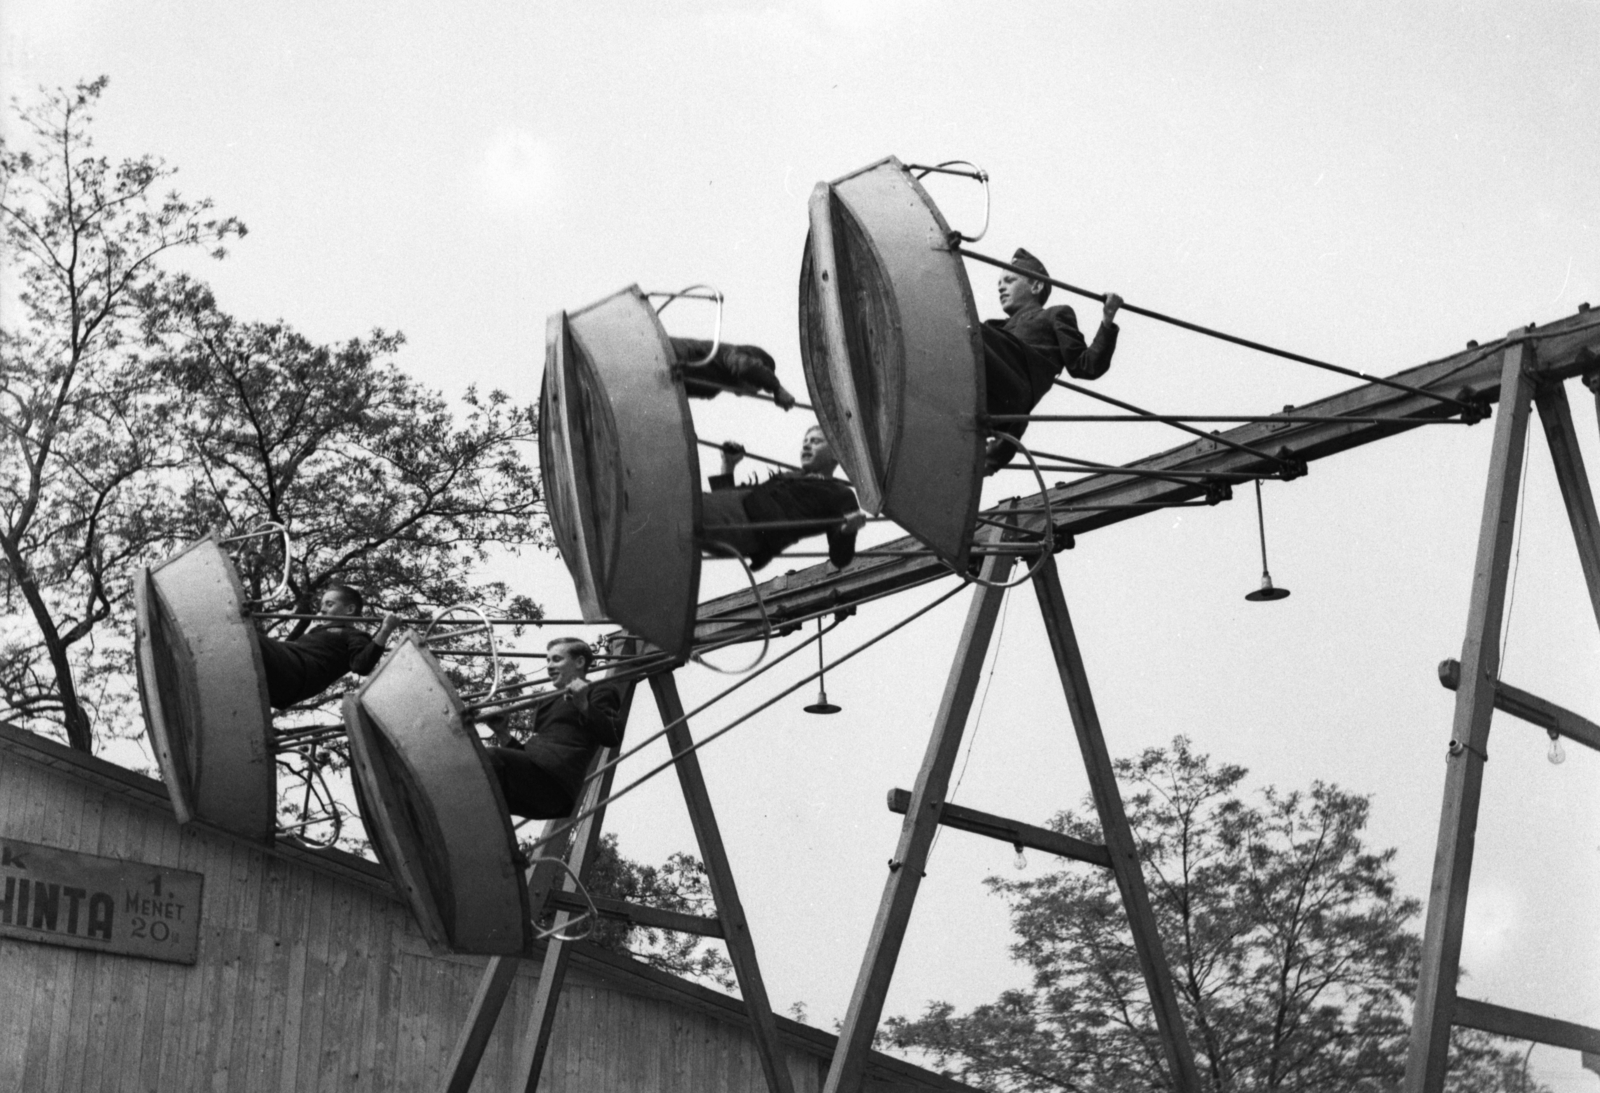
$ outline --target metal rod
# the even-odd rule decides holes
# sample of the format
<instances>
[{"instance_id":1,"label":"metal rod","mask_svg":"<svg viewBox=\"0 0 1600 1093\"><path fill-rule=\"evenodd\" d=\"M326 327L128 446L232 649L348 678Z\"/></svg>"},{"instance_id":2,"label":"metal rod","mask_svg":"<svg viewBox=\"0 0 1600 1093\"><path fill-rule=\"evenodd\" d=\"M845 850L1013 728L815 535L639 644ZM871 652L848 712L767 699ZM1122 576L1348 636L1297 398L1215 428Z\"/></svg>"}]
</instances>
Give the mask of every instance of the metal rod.
<instances>
[{"instance_id":1,"label":"metal rod","mask_svg":"<svg viewBox=\"0 0 1600 1093\"><path fill-rule=\"evenodd\" d=\"M731 393L737 396L751 398L776 403L776 398L767 393L715 382L697 377L691 377L698 386L710 387ZM793 406L815 413L815 408L811 405L797 399Z\"/></svg>"},{"instance_id":2,"label":"metal rod","mask_svg":"<svg viewBox=\"0 0 1600 1093\"><path fill-rule=\"evenodd\" d=\"M802 468L796 465L756 454L745 450L741 447L740 454L753 460L800 473L804 473ZM696 438L699 446L723 451L727 450L724 444Z\"/></svg>"},{"instance_id":3,"label":"metal rod","mask_svg":"<svg viewBox=\"0 0 1600 1093\"><path fill-rule=\"evenodd\" d=\"M1372 425L1379 424L1469 424L1458 418L1389 418L1334 415L1300 415L1284 414L1262 415L1191 415L1127 414L1121 415L1053 414L1049 415L1029 415L1029 420L1036 422L1150 422L1161 423L1184 422L1229 423L1347 423Z\"/></svg>"},{"instance_id":4,"label":"metal rod","mask_svg":"<svg viewBox=\"0 0 1600 1093\"><path fill-rule=\"evenodd\" d=\"M1263 564L1263 579L1270 579L1269 576L1264 528L1264 514L1262 502L1261 485L1260 479L1255 479L1255 489L1258 511L1258 526Z\"/></svg>"},{"instance_id":5,"label":"metal rod","mask_svg":"<svg viewBox=\"0 0 1600 1093\"><path fill-rule=\"evenodd\" d=\"M255 620L270 621L349 622L380 622L376 616L337 616L303 613L254 613L250 616ZM492 626L539 626L562 625L588 626L593 625L616 625L615 620L607 619L590 620L576 619L513 618L487 620ZM406 624L425 624L432 619L407 618L399 620Z\"/></svg>"},{"instance_id":6,"label":"metal rod","mask_svg":"<svg viewBox=\"0 0 1600 1093\"><path fill-rule=\"evenodd\" d=\"M1461 400L1400 382L1322 361L1222 332L1131 304L1124 300L1121 309L1198 333L1289 360L1429 398L1457 407L1459 411L1475 414L1477 410ZM955 251L965 257L1036 280L1042 281L1078 295L1104 302L1107 294L1094 292L1043 275L1038 272L957 247Z\"/></svg>"},{"instance_id":7,"label":"metal rod","mask_svg":"<svg viewBox=\"0 0 1600 1093\"><path fill-rule=\"evenodd\" d=\"M1254 455L1271 463L1279 464L1283 461L1278 457L1255 448L1224 437L1219 434L1195 428L1184 423L1174 421L1165 423L1172 427L1204 439L1208 439L1246 454ZM1132 404L1068 381L1057 378L1051 382L1058 386L1140 415L1154 416L1151 412Z\"/></svg>"},{"instance_id":8,"label":"metal rod","mask_svg":"<svg viewBox=\"0 0 1600 1093\"><path fill-rule=\"evenodd\" d=\"M1044 452L1035 452L1040 458L1058 460L1095 473L1120 474L1136 477L1146 477L1163 478L1182 485L1186 480L1237 482L1251 476L1242 471L1226 471L1222 472L1202 471L1172 470L1153 468L1128 467L1099 463L1074 457Z\"/></svg>"},{"instance_id":9,"label":"metal rod","mask_svg":"<svg viewBox=\"0 0 1600 1093\"><path fill-rule=\"evenodd\" d=\"M836 668L941 605L966 587L962 583L832 662L830 666ZM698 751L815 679L821 673L810 673L726 725L696 742L689 750ZM677 762L681 756L676 756L651 769L595 806L597 811L640 786ZM564 836L572 827L594 811L587 810L570 819L567 823L545 833L532 846L536 849ZM752 674L741 679L735 687L752 678ZM776 659L762 669L779 663ZM796 652L805 646L801 645L789 652ZM694 715L686 714L683 720Z\"/></svg>"}]
</instances>

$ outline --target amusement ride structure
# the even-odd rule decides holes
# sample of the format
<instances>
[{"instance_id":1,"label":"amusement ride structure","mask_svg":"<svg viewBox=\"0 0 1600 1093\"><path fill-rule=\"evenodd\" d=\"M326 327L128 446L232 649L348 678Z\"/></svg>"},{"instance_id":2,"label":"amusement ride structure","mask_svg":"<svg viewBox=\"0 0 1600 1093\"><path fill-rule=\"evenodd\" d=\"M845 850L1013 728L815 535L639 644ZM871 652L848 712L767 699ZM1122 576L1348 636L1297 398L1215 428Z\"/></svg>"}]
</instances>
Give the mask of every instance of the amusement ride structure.
<instances>
[{"instance_id":1,"label":"amusement ride structure","mask_svg":"<svg viewBox=\"0 0 1600 1093\"><path fill-rule=\"evenodd\" d=\"M1459 658L1441 666L1441 680L1457 694L1405 1086L1407 1093L1442 1091L1451 1024L1600 1054L1600 1031L1456 995L1456 984L1491 715L1495 708L1599 751L1600 726L1499 680L1499 642L1529 411L1536 406L1600 623L1600 527L1567 402L1567 380L1600 384L1600 320L1587 310L1381 378L1275 349L1124 303L1125 310L1362 381L1341 393L1271 415L1201 418L1155 414L1060 379L1059 385L1112 404L1128 418L1163 421L1193 435L1187 444L1117 467L1027 449L1009 433L1020 423L1104 420L1091 415L992 415L986 411L984 352L966 261L984 263L1099 300L1105 297L968 249L977 239L952 230L918 180L935 170L988 182L972 165L907 166L892 157L815 188L800 280L799 332L811 405L865 512L893 519L908 536L864 551L845 568L823 563L700 603L702 552L715 549L702 506L698 446L683 380L704 362L679 361L658 315L677 298L717 299L711 291L647 294L634 287L548 320L540 461L553 530L588 622L615 622L602 665L628 711L638 682L648 683L665 727L653 737L597 753L574 811L522 846L477 728L487 714L532 708L554 696L513 686L462 696L439 664L439 639L407 634L343 706L356 788L371 844L433 946L490 958L448 1068L447 1091L467 1090L523 958L542 951L538 994L517 1067L530 1091L539 1083L571 945L598 914L725 941L771 1091L791 1091L756 953L696 751L963 590L975 590L914 786L889 802L905 818L825 1087L829 1093L857 1091L936 831L944 824L1111 870L1122 898L1174 1089L1196 1093L1202 1088L1054 557L1079 535L1167 507L1217 504L1247 484L1302 475L1310 462L1430 424L1492 421L1492 448L1466 633ZM273 734L252 616L221 540L202 539L137 581L140 684L150 731L179 820L201 819L260 842L275 837L280 756L328 738ZM949 783L1005 592L1027 582L1038 599L1104 837L1098 845L947 803ZM709 919L591 897L584 888L609 803L671 766L680 782L718 913ZM933 602L830 662L820 655L822 639L860 604L943 579L952 586ZM716 731L695 739L688 720L816 642L819 669ZM711 701L685 713L673 672L713 649L761 641L762 659ZM981 509L985 438L1015 440L1039 488L1032 496ZM663 735L673 758L618 787L619 763ZM772 638L816 629L784 652L768 655ZM1263 534L1263 586L1251 599L1281 598L1266 570ZM484 620L448 634L487 633L509 620ZM1047 487L1044 471L1078 476Z\"/></svg>"}]
</instances>

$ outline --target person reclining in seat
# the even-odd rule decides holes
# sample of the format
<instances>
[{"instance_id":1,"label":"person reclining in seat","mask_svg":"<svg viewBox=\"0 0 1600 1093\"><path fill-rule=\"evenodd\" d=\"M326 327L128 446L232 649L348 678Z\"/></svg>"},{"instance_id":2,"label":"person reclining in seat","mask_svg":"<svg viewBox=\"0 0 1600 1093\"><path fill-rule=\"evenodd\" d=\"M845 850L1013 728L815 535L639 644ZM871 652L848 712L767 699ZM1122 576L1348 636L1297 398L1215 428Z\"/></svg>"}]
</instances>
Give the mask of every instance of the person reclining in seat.
<instances>
[{"instance_id":1,"label":"person reclining in seat","mask_svg":"<svg viewBox=\"0 0 1600 1093\"><path fill-rule=\"evenodd\" d=\"M1002 271L999 280L1000 303L1008 318L986 320L980 330L984 352L988 414L1030 414L1063 370L1075 378L1095 380L1110 368L1119 330L1113 319L1123 300L1114 293L1106 296L1101 323L1092 343L1086 345L1071 306L1044 307L1053 286L1010 271ZM1012 461L1018 450L1014 444L994 436L987 444L984 475L992 475ZM1010 263L1049 276L1042 262L1026 250L1018 247ZM994 429L1020 438L1029 422L995 422Z\"/></svg>"},{"instance_id":2,"label":"person reclining in seat","mask_svg":"<svg viewBox=\"0 0 1600 1093\"><path fill-rule=\"evenodd\" d=\"M547 673L560 696L534 710L532 735L523 743L516 742L507 729L505 715L486 710L480 721L492 729L502 745L487 748L490 763L499 782L510 813L530 820L570 817L577 802L590 761L598 748L619 746L623 733L619 693L608 684L592 685L586 678L595 654L588 644L575 636L553 639L547 647Z\"/></svg>"},{"instance_id":3,"label":"person reclining in seat","mask_svg":"<svg viewBox=\"0 0 1600 1093\"><path fill-rule=\"evenodd\" d=\"M705 539L735 550L747 559L752 569L759 569L801 539L819 534L827 535L830 561L837 567L847 566L854 558L856 534L867 517L859 511L855 493L846 483L832 476L839 463L819 426L812 426L805 434L800 457L800 470L776 472L765 481L736 488L732 472L745 453L741 445L723 445L723 473L710 478L712 491L701 495Z\"/></svg>"},{"instance_id":4,"label":"person reclining in seat","mask_svg":"<svg viewBox=\"0 0 1600 1093\"><path fill-rule=\"evenodd\" d=\"M722 343L711 361L704 365L683 367L685 392L689 397L705 399L716 398L726 388L747 392L764 392L770 395L780 408L787 410L795 406L795 396L782 386L776 375L776 362L766 351L757 346ZM690 365L705 358L712 344L707 340L670 338L675 360L680 365Z\"/></svg>"},{"instance_id":5,"label":"person reclining in seat","mask_svg":"<svg viewBox=\"0 0 1600 1093\"><path fill-rule=\"evenodd\" d=\"M270 705L281 710L303 703L323 693L348 672L369 675L381 659L387 639L401 622L397 615L386 614L376 634L370 634L349 623L338 621L317 626L295 639L281 640L261 635L259 643L265 671ZM322 593L318 613L328 616L353 617L359 615L364 604L361 594L349 585L335 584Z\"/></svg>"}]
</instances>

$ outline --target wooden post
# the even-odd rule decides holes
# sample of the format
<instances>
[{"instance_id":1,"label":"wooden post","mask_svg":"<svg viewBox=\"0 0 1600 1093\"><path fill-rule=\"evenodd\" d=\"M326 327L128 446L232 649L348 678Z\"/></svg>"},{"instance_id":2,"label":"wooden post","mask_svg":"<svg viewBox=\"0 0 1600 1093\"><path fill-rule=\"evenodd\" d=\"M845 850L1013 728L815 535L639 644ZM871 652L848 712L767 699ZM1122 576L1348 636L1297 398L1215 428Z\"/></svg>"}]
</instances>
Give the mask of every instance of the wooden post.
<instances>
[{"instance_id":1,"label":"wooden post","mask_svg":"<svg viewBox=\"0 0 1600 1093\"><path fill-rule=\"evenodd\" d=\"M650 679L663 723L670 726L666 734L724 933L724 939L751 1022L751 1028L770 1093L794 1093L786 1052L779 1039L748 926L698 760L673 676L668 672Z\"/></svg>"},{"instance_id":2,"label":"wooden post","mask_svg":"<svg viewBox=\"0 0 1600 1093\"><path fill-rule=\"evenodd\" d=\"M1500 397L1476 558L1472 593L1447 767L1445 792L1426 918L1419 979L1404 1085L1404 1093L1442 1093L1448 1064L1448 1050L1483 773L1499 665L1499 642L1529 413L1534 355L1531 343L1514 339L1503 352Z\"/></svg>"},{"instance_id":3,"label":"wooden post","mask_svg":"<svg viewBox=\"0 0 1600 1093\"><path fill-rule=\"evenodd\" d=\"M464 1025L445 1069L444 1093L468 1093L495 1026L514 985L523 958L516 956L493 956L487 962ZM539 862L530 868L527 874L531 911L537 917L558 874L565 875L553 862ZM598 840L603 813L598 813L579 824L573 846L591 846ZM545 999L546 968L541 968L540 992L534 1009L542 1030L535 1038L537 1061L541 1061L548 1030L537 1002ZM605 791L590 782L574 811L574 816L600 799ZM569 820L559 819L546 821L540 838L549 838ZM564 954L546 1008L552 1011L564 970ZM591 762L590 772L613 757L615 749L601 749ZM623 691L621 716L628 717L634 686L630 682ZM611 783L611 771L603 779L607 790ZM533 1064L530 1060L519 1059L519 1063ZM536 1083L536 1070L529 1080ZM581 860L574 868L583 869Z\"/></svg>"},{"instance_id":4,"label":"wooden post","mask_svg":"<svg viewBox=\"0 0 1600 1093\"><path fill-rule=\"evenodd\" d=\"M1175 1089L1182 1093L1200 1093L1201 1085L1142 872L1136 844L1124 808L1064 596L1054 557L1047 559L1033 580L1072 719L1113 869L1128 919Z\"/></svg>"},{"instance_id":5,"label":"wooden post","mask_svg":"<svg viewBox=\"0 0 1600 1093\"><path fill-rule=\"evenodd\" d=\"M973 597L921 769L918 774L864 959L839 1037L823 1093L857 1093L862 1086L866 1063L914 904L968 716L1004 593L1001 589L979 586ZM983 562L982 577L1003 583L1012 566L1011 556L990 556Z\"/></svg>"},{"instance_id":6,"label":"wooden post","mask_svg":"<svg viewBox=\"0 0 1600 1093\"><path fill-rule=\"evenodd\" d=\"M514 1074L525 1075L525 1093L536 1093L542 1072L570 954L570 943L554 936L548 940L541 964L540 977L522 1045L518 1050ZM616 767L607 768L598 780L588 782L578 802L576 815L594 809L576 828L568 863L578 877L587 880L598 851L605 810L603 806L595 807L607 798L613 785ZM623 689L620 715L625 725L631 711L634 685L630 683ZM566 911L556 911L553 926L558 933L572 918ZM569 875L562 873L561 886L565 891L576 891L576 886ZM598 762L609 762L615 753L615 749L602 749Z\"/></svg>"},{"instance_id":7,"label":"wooden post","mask_svg":"<svg viewBox=\"0 0 1600 1093\"><path fill-rule=\"evenodd\" d=\"M1575 540L1583 573L1597 620L1600 624L1600 523L1578 444L1564 385L1558 381L1539 386L1534 396Z\"/></svg>"}]
</instances>

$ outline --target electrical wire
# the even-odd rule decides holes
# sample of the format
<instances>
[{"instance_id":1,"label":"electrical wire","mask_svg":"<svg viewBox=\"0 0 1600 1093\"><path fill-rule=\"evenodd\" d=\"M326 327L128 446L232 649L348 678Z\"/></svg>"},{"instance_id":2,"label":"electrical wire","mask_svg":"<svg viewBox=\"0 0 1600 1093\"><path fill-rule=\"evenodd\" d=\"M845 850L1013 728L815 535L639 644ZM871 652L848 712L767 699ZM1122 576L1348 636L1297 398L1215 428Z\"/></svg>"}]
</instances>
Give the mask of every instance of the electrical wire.
<instances>
[{"instance_id":1,"label":"electrical wire","mask_svg":"<svg viewBox=\"0 0 1600 1093\"><path fill-rule=\"evenodd\" d=\"M626 786L569 819L566 823L545 834L533 845L537 848L564 836L578 824L676 764L685 755L699 750L831 669L849 660L939 606L963 589L959 585L835 660L825 668L811 673L754 708L642 775Z\"/></svg>"}]
</instances>

